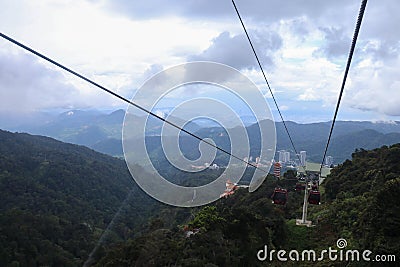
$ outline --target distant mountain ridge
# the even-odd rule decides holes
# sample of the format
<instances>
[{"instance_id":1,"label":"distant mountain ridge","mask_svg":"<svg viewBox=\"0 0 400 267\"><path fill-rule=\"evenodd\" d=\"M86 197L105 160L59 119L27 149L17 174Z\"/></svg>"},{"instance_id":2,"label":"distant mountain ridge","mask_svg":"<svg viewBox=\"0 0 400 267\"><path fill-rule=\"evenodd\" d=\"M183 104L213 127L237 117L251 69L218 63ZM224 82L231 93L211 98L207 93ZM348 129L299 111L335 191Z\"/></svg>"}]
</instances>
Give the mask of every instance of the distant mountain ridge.
<instances>
[{"instance_id":1,"label":"distant mountain ridge","mask_svg":"<svg viewBox=\"0 0 400 267\"><path fill-rule=\"evenodd\" d=\"M100 152L114 156L123 156L122 143L122 126L125 114L125 110L119 110L109 113L104 113L93 111L71 110L45 120L41 117L39 125L33 126L29 124L11 127L13 131L19 131L48 136L67 142L88 146ZM334 157L334 162L339 163L350 157L352 152L357 148L369 149L385 145L389 145L400 141L400 122L337 121L333 132L332 141L328 154ZM331 122L321 122L304 124L288 121L286 123L298 152L302 150L307 151L307 155L310 160L318 162L322 159L322 155L328 136ZM292 158L295 157L293 149L282 122L276 122L277 142L277 150L287 150L293 153ZM186 125L186 129L201 136L212 136L214 131L218 131L218 127L209 128L202 121L200 124L190 123ZM147 135L158 136L163 123L155 118L149 118ZM255 133L255 127L248 124L247 128L250 135ZM141 123L146 118L137 116L131 121Z\"/></svg>"},{"instance_id":2,"label":"distant mountain ridge","mask_svg":"<svg viewBox=\"0 0 400 267\"><path fill-rule=\"evenodd\" d=\"M337 121L333 133L330 145L327 154L333 156L336 164L342 162L347 159L351 158L351 154L356 148L371 149L385 145L391 145L400 142L400 123L398 122L389 124L383 123L348 121ZM287 125L292 138L298 152L302 150L307 151L307 156L311 161L320 162L322 159L322 155L325 148L331 124L330 122L307 124L298 124L290 121ZM276 123L277 135L277 150L284 149L289 150L293 150L290 141L282 123Z\"/></svg>"}]
</instances>

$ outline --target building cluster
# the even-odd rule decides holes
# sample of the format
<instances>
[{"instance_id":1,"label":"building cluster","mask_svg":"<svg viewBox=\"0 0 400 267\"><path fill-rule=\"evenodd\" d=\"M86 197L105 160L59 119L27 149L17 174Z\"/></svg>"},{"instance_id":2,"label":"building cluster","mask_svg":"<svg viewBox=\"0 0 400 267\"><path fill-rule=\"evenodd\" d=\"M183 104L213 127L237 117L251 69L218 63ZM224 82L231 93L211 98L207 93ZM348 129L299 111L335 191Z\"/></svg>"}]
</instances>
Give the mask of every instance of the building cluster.
<instances>
[{"instance_id":1,"label":"building cluster","mask_svg":"<svg viewBox=\"0 0 400 267\"><path fill-rule=\"evenodd\" d=\"M291 151L281 150L277 152L278 154L278 161L274 161L271 163L279 162L281 167L285 170L290 169L298 169L299 166L306 166L307 155L306 151L302 151L294 157L291 157ZM265 161L261 161L260 157L251 156L243 158L244 164L249 163L256 166L260 167L265 166L269 166L270 162ZM192 165L191 167L194 169L202 169L207 168L213 170L217 170L224 167L219 166L215 163L206 163L202 166L196 166ZM333 165L333 156L327 156L325 160L325 166L329 167Z\"/></svg>"},{"instance_id":2,"label":"building cluster","mask_svg":"<svg viewBox=\"0 0 400 267\"><path fill-rule=\"evenodd\" d=\"M246 163L251 163L251 164L256 166L259 167L269 166L270 162L265 160L261 160L261 158L259 156L255 157L251 156L249 157L244 157L243 160Z\"/></svg>"},{"instance_id":3,"label":"building cluster","mask_svg":"<svg viewBox=\"0 0 400 267\"><path fill-rule=\"evenodd\" d=\"M206 168L207 167L212 170L218 170L220 167L215 163L213 164L206 164Z\"/></svg>"},{"instance_id":4,"label":"building cluster","mask_svg":"<svg viewBox=\"0 0 400 267\"><path fill-rule=\"evenodd\" d=\"M278 152L278 158L280 163L284 166L305 166L306 164L307 155L306 151L300 151L300 153L296 155L295 159L291 159L291 155L289 151L281 150L279 151ZM333 164L333 157L331 156L327 156L325 160L325 165L328 166L332 166Z\"/></svg>"},{"instance_id":5,"label":"building cluster","mask_svg":"<svg viewBox=\"0 0 400 267\"><path fill-rule=\"evenodd\" d=\"M279 162L282 163L286 163L290 162L290 152L288 151L283 150L279 151Z\"/></svg>"},{"instance_id":6,"label":"building cluster","mask_svg":"<svg viewBox=\"0 0 400 267\"><path fill-rule=\"evenodd\" d=\"M283 165L291 165L295 166L300 164L299 163L297 157L293 159L291 159L291 156L290 151L289 151L282 150L278 151L278 162L282 164ZM305 164L305 158L306 154L305 151L301 151L300 153L300 157L301 159L303 155L304 161Z\"/></svg>"}]
</instances>

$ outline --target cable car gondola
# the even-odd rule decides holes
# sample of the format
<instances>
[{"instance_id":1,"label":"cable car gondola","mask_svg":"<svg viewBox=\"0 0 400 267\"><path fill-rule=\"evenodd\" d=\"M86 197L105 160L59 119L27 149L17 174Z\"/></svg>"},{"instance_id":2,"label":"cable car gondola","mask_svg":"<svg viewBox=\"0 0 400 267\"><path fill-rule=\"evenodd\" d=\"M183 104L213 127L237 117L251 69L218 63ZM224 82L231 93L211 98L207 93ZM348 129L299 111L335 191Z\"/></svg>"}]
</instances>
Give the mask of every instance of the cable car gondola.
<instances>
[{"instance_id":1,"label":"cable car gondola","mask_svg":"<svg viewBox=\"0 0 400 267\"><path fill-rule=\"evenodd\" d=\"M311 190L308 197L308 203L310 204L319 205L320 203L320 192L317 190Z\"/></svg>"},{"instance_id":2,"label":"cable car gondola","mask_svg":"<svg viewBox=\"0 0 400 267\"><path fill-rule=\"evenodd\" d=\"M316 191L318 191L318 186L316 182L313 182L312 187L311 185L311 190Z\"/></svg>"},{"instance_id":3,"label":"cable car gondola","mask_svg":"<svg viewBox=\"0 0 400 267\"><path fill-rule=\"evenodd\" d=\"M303 183L296 183L295 187L295 191L302 191L306 189L306 185Z\"/></svg>"},{"instance_id":4,"label":"cable car gondola","mask_svg":"<svg viewBox=\"0 0 400 267\"><path fill-rule=\"evenodd\" d=\"M287 189L279 188L275 188L274 192L271 198L272 198L272 203L275 204L281 205L285 205L287 200L287 196L288 194Z\"/></svg>"}]
</instances>

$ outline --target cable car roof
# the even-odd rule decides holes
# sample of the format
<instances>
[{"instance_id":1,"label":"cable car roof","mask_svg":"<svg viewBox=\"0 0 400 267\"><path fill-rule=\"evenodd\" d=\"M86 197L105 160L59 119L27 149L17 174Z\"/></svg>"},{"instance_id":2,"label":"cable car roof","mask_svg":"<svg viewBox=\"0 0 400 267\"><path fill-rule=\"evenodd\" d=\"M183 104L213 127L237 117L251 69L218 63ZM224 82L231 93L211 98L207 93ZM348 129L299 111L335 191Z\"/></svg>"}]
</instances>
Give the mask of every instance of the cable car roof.
<instances>
[{"instance_id":1,"label":"cable car roof","mask_svg":"<svg viewBox=\"0 0 400 267\"><path fill-rule=\"evenodd\" d=\"M307 162L306 161L306 165L305 169L307 173L318 173L319 175L321 165L317 163ZM330 174L331 168L326 167L322 167L321 173L321 177L325 178ZM302 172L302 170L300 167L299 172Z\"/></svg>"}]
</instances>

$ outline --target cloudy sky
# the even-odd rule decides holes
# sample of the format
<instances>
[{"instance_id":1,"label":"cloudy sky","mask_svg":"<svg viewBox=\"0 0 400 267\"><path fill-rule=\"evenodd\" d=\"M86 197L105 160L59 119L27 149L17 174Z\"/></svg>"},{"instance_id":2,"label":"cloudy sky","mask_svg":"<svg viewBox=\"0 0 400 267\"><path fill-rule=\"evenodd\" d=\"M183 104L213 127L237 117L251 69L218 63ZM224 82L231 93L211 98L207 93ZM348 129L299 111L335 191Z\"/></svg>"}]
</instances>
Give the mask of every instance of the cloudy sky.
<instances>
[{"instance_id":1,"label":"cloudy sky","mask_svg":"<svg viewBox=\"0 0 400 267\"><path fill-rule=\"evenodd\" d=\"M264 94L274 113L274 107L264 81L230 0L173 0L169 1L153 0L83 0L79 1L65 0L0 0L0 31L130 99L137 88L152 75L166 68L189 61L203 60L223 63L238 69L252 79ZM326 121L332 118L342 79L345 64L360 4L359 0L322 1L318 0L235 0L267 75L285 119L301 122ZM368 3L338 120L400 120L400 69L399 48L400 2L396 0L381 0ZM0 39L0 112L25 112L60 109L114 109L127 107L124 103L24 51L5 40Z\"/></svg>"}]
</instances>

